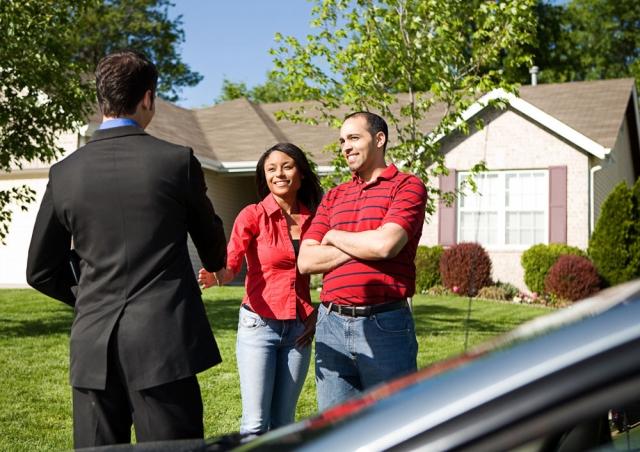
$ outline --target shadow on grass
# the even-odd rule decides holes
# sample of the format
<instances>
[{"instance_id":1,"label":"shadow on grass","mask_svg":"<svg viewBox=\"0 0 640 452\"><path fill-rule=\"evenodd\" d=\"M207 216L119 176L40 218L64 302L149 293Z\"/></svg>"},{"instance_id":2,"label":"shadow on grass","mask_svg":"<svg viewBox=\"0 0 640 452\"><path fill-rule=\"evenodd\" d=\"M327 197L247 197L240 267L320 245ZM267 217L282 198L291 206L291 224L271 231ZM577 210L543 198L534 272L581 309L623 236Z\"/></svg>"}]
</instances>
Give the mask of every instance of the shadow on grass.
<instances>
[{"instance_id":1,"label":"shadow on grass","mask_svg":"<svg viewBox=\"0 0 640 452\"><path fill-rule=\"evenodd\" d=\"M22 337L20 338L47 336L55 334L69 334L73 320L71 313L65 313L56 318L36 319L20 319L22 320L6 319L0 320L0 339L9 338Z\"/></svg>"},{"instance_id":2,"label":"shadow on grass","mask_svg":"<svg viewBox=\"0 0 640 452\"><path fill-rule=\"evenodd\" d=\"M214 332L218 332L223 330L236 331L238 322L238 313L239 311L241 298L237 298L219 299L213 300L205 298L204 302L208 318Z\"/></svg>"},{"instance_id":3,"label":"shadow on grass","mask_svg":"<svg viewBox=\"0 0 640 452\"><path fill-rule=\"evenodd\" d=\"M458 305L445 306L440 304L423 304L414 306L414 318L417 334L445 334L455 332L461 332L467 329L476 333L491 334L499 334L510 330L522 323L522 319L515 318L511 320L500 317L493 320L481 319L477 318L486 316L475 312L472 304L471 314L467 325L468 305L466 302Z\"/></svg>"}]
</instances>

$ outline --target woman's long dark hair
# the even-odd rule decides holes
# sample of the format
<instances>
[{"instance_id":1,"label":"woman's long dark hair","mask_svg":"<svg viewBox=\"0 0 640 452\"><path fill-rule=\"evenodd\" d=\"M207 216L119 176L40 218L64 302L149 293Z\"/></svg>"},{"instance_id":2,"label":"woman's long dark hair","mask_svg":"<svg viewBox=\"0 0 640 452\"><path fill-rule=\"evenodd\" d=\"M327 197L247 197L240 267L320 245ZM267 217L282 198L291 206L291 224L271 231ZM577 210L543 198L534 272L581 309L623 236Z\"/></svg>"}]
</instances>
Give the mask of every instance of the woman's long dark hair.
<instances>
[{"instance_id":1,"label":"woman's long dark hair","mask_svg":"<svg viewBox=\"0 0 640 452\"><path fill-rule=\"evenodd\" d=\"M270 154L275 151L283 152L294 160L296 166L301 174L301 186L297 193L297 199L313 212L315 212L321 200L323 193L317 176L311 167L307 158L302 150L294 144L288 143L278 143L264 152L258 161L256 168L256 183L258 195L261 200L271 192L268 187L264 170L265 161Z\"/></svg>"}]
</instances>

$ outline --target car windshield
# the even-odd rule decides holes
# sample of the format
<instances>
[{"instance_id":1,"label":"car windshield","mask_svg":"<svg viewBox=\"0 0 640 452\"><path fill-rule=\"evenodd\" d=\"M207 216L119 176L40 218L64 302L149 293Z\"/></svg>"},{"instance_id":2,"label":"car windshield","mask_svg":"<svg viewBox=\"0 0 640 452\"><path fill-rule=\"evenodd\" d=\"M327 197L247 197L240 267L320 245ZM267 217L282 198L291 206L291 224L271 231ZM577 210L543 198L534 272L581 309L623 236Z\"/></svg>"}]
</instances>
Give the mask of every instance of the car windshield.
<instances>
[{"instance_id":1,"label":"car windshield","mask_svg":"<svg viewBox=\"0 0 640 452\"><path fill-rule=\"evenodd\" d=\"M539 317L521 325L512 331L480 345L458 356L435 363L409 375L400 378L372 390L343 404L334 407L306 421L308 429L319 429L358 412L380 400L384 399L401 390L420 382L469 363L491 352L514 345L579 321L585 318L595 316L615 306L626 302L633 295L640 291L640 282L633 282L602 291L596 295L573 305L545 316Z\"/></svg>"}]
</instances>

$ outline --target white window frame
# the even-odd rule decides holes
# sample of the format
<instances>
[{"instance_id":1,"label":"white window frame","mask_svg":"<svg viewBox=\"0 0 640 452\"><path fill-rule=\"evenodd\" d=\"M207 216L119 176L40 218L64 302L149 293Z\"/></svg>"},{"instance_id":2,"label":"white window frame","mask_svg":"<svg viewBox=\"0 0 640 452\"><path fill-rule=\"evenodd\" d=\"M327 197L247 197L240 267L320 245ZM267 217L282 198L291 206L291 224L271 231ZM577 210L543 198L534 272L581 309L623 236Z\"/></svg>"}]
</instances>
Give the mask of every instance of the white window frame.
<instances>
[{"instance_id":1,"label":"white window frame","mask_svg":"<svg viewBox=\"0 0 640 452\"><path fill-rule=\"evenodd\" d=\"M499 192L498 201L502 201L496 206L497 216L498 241L494 244L479 243L488 250L501 251L523 251L535 244L540 243L548 244L549 236L549 172L545 169L533 169L529 170L511 170L487 171L479 174L480 178L486 175L498 176L497 184L499 188ZM507 209L506 204L506 177L513 174L531 174L542 175L542 190L540 195L543 199L543 241L539 241L528 244L507 244L507 237L506 220L507 212L514 212L522 211L527 212L532 210L518 209ZM461 214L465 212L482 212L482 209L463 207L462 194L461 194L456 205L456 237L457 243L462 242L461 235ZM460 170L457 174L456 186L459 190L462 181L472 173ZM470 187L466 186L464 193L468 196L478 196L472 192ZM480 193L480 187L478 193Z\"/></svg>"}]
</instances>

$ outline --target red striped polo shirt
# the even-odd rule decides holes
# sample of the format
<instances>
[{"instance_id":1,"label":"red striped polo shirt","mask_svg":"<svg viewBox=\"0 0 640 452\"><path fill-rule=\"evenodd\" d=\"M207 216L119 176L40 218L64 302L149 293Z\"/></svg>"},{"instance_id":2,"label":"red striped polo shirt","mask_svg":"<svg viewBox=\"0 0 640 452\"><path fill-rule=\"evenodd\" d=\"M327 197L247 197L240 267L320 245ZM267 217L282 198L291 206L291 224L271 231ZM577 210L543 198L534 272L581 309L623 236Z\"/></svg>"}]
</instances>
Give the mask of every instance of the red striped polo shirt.
<instances>
[{"instance_id":1,"label":"red striped polo shirt","mask_svg":"<svg viewBox=\"0 0 640 452\"><path fill-rule=\"evenodd\" d=\"M353 259L324 275L321 301L342 304L368 305L411 296L415 293L415 267L414 260L424 221L427 192L423 182L414 175L399 172L393 164L388 166L378 178L368 184L354 174L352 181L340 185L331 190L325 195L313 221L303 238L321 242L325 234L332 229L354 232L373 230L387 223L395 223L404 228L408 236L408 241L398 255L392 259L369 261Z\"/></svg>"}]
</instances>

